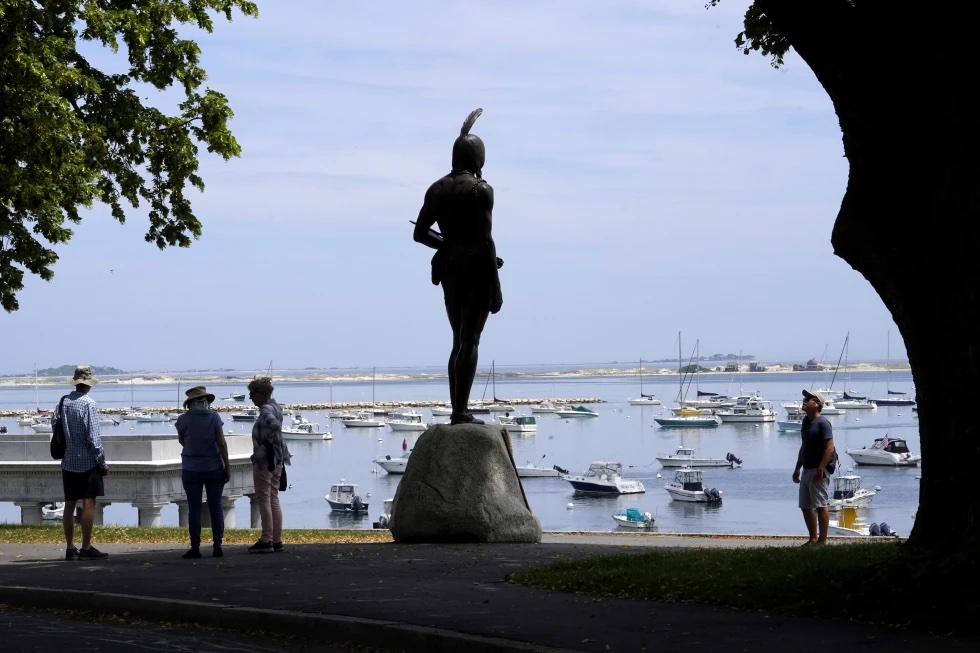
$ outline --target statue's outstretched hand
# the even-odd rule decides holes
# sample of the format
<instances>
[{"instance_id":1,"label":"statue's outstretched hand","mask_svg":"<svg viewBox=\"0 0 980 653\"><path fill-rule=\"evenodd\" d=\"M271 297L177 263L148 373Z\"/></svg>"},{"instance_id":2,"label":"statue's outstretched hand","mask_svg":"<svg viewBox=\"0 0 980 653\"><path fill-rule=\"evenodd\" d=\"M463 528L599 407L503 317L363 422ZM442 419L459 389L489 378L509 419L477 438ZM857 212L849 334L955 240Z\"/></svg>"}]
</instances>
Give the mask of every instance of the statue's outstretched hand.
<instances>
[{"instance_id":1,"label":"statue's outstretched hand","mask_svg":"<svg viewBox=\"0 0 980 653\"><path fill-rule=\"evenodd\" d=\"M499 269L503 267L504 263L503 259L499 258L501 257L496 257L496 265L497 269Z\"/></svg>"}]
</instances>

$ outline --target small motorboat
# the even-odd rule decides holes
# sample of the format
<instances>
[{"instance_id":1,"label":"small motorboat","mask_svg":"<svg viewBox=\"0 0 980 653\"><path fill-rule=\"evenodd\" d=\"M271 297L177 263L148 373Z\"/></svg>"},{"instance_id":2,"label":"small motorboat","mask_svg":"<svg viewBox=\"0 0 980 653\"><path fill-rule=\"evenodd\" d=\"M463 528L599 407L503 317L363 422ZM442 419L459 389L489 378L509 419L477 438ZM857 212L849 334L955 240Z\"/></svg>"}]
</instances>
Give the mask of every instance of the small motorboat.
<instances>
[{"instance_id":1,"label":"small motorboat","mask_svg":"<svg viewBox=\"0 0 980 653\"><path fill-rule=\"evenodd\" d=\"M880 438L876 438L873 445L869 448L853 449L849 448L845 451L853 460L858 465L896 466L917 466L922 457L909 451L905 438L885 436Z\"/></svg>"},{"instance_id":2,"label":"small motorboat","mask_svg":"<svg viewBox=\"0 0 980 653\"><path fill-rule=\"evenodd\" d=\"M628 508L625 513L615 513L611 515L618 526L636 529L648 529L655 527L655 520L650 512L641 512L635 508Z\"/></svg>"},{"instance_id":3,"label":"small motorboat","mask_svg":"<svg viewBox=\"0 0 980 653\"><path fill-rule=\"evenodd\" d=\"M722 502L722 491L715 488L704 488L702 470L688 467L682 467L676 472L673 480L665 484L665 488L673 500L687 502L717 504Z\"/></svg>"},{"instance_id":4,"label":"small motorboat","mask_svg":"<svg viewBox=\"0 0 980 653\"><path fill-rule=\"evenodd\" d=\"M893 537L899 537L898 533L892 530L886 522L867 524L859 518L856 508L848 506L841 509L836 517L830 517L827 534L831 537L878 537L882 536Z\"/></svg>"},{"instance_id":5,"label":"small motorboat","mask_svg":"<svg viewBox=\"0 0 980 653\"><path fill-rule=\"evenodd\" d=\"M695 449L691 447L679 446L674 454L657 456L656 458L664 468L697 467L733 467L741 465L742 460L738 458L732 453L728 453L725 458L712 458L700 457L695 455Z\"/></svg>"},{"instance_id":6,"label":"small motorboat","mask_svg":"<svg viewBox=\"0 0 980 653\"><path fill-rule=\"evenodd\" d=\"M514 416L506 416L498 418L499 423L510 433L537 433L537 419L535 415L516 415Z\"/></svg>"},{"instance_id":7,"label":"small motorboat","mask_svg":"<svg viewBox=\"0 0 980 653\"><path fill-rule=\"evenodd\" d=\"M42 519L49 520L59 520L63 518L64 510L64 502L53 502L43 505L41 509L42 513Z\"/></svg>"},{"instance_id":8,"label":"small motorboat","mask_svg":"<svg viewBox=\"0 0 980 653\"><path fill-rule=\"evenodd\" d=\"M861 477L857 475L841 475L833 477L833 493L828 507L832 511L838 511L844 507L869 508L877 490L868 490L860 487Z\"/></svg>"},{"instance_id":9,"label":"small motorboat","mask_svg":"<svg viewBox=\"0 0 980 653\"><path fill-rule=\"evenodd\" d=\"M233 421L246 422L254 422L258 416L258 411L254 409L250 409L243 412L233 413L231 415Z\"/></svg>"},{"instance_id":10,"label":"small motorboat","mask_svg":"<svg viewBox=\"0 0 980 653\"><path fill-rule=\"evenodd\" d=\"M331 440L333 436L331 432L327 431L322 431L319 423L311 423L305 418L297 416L294 420L293 427L285 427L281 429L283 439L288 440Z\"/></svg>"},{"instance_id":11,"label":"small motorboat","mask_svg":"<svg viewBox=\"0 0 980 653\"><path fill-rule=\"evenodd\" d=\"M385 426L385 422L374 418L374 413L360 412L351 417L341 418L341 421L345 427L362 428L379 428Z\"/></svg>"},{"instance_id":12,"label":"small motorboat","mask_svg":"<svg viewBox=\"0 0 980 653\"><path fill-rule=\"evenodd\" d=\"M580 406L568 407L556 410L554 414L562 418L591 418L598 417L598 412L581 405Z\"/></svg>"},{"instance_id":13,"label":"small motorboat","mask_svg":"<svg viewBox=\"0 0 980 653\"><path fill-rule=\"evenodd\" d=\"M426 430L427 426L424 422L422 414L414 410L405 412L392 412L387 419L387 426L393 431L408 431L421 432Z\"/></svg>"},{"instance_id":14,"label":"small motorboat","mask_svg":"<svg viewBox=\"0 0 980 653\"><path fill-rule=\"evenodd\" d=\"M357 492L358 484L347 483L343 478L339 482L331 485L329 490L325 497L332 511L336 512L357 513L367 513L369 504L361 499Z\"/></svg>"},{"instance_id":15,"label":"small motorboat","mask_svg":"<svg viewBox=\"0 0 980 653\"><path fill-rule=\"evenodd\" d=\"M399 456L386 455L382 458L375 459L373 462L381 467L389 474L404 474L411 451L410 449Z\"/></svg>"},{"instance_id":16,"label":"small motorboat","mask_svg":"<svg viewBox=\"0 0 980 653\"><path fill-rule=\"evenodd\" d=\"M373 528L378 529L389 529L390 527L393 505L393 498L383 499L383 508L382 513L379 517L378 521L373 522Z\"/></svg>"},{"instance_id":17,"label":"small motorboat","mask_svg":"<svg viewBox=\"0 0 980 653\"><path fill-rule=\"evenodd\" d=\"M540 459L537 464L529 461L523 466L515 466L519 478L534 478L547 477L556 478L560 477L563 471L567 474L567 470L563 470L557 466L552 466L551 468L539 467ZM542 455L542 460L545 458Z\"/></svg>"},{"instance_id":18,"label":"small motorboat","mask_svg":"<svg viewBox=\"0 0 980 653\"><path fill-rule=\"evenodd\" d=\"M594 461L590 466L588 470L582 474L573 476L566 474L560 477L570 483L576 492L592 494L624 494L645 493L645 488L639 480L627 480L622 477L622 463L614 461Z\"/></svg>"}]
</instances>

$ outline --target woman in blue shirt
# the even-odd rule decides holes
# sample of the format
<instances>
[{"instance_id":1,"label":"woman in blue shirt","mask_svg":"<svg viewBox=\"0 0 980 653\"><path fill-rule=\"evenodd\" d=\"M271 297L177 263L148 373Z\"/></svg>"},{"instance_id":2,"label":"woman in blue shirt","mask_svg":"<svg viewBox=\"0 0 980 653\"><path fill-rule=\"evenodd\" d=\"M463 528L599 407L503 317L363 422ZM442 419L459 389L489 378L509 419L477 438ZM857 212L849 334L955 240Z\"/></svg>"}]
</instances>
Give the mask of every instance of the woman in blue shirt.
<instances>
[{"instance_id":1,"label":"woman in blue shirt","mask_svg":"<svg viewBox=\"0 0 980 653\"><path fill-rule=\"evenodd\" d=\"M190 539L190 548L181 558L201 558L200 547L202 520L202 494L206 492L212 529L214 557L223 557L222 545L224 521L221 499L223 487L230 479L230 470L227 444L222 430L223 422L216 411L211 410L210 405L215 399L215 395L208 393L203 385L187 390L184 405L186 412L178 418L175 425L178 433L178 440L182 447L182 482L188 502L188 527Z\"/></svg>"}]
</instances>

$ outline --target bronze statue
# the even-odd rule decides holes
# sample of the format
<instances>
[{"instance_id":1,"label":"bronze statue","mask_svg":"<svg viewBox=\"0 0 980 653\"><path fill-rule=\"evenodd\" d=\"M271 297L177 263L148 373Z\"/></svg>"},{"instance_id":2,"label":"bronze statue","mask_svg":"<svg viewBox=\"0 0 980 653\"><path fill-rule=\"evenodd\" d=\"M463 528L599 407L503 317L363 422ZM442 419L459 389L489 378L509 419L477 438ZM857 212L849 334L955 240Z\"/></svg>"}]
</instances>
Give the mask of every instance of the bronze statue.
<instances>
[{"instance_id":1,"label":"bronze statue","mask_svg":"<svg viewBox=\"0 0 980 653\"><path fill-rule=\"evenodd\" d=\"M452 170L428 188L414 230L414 240L436 250L432 258L431 271L433 284L442 284L447 314L453 333L453 344L448 366L450 397L452 407L451 424L470 423L483 424L468 411L468 400L477 369L480 337L490 313L498 313L503 303L498 273L503 261L497 257L491 233L494 196L492 187L482 178L482 169L485 162L485 147L479 136L468 133L483 109L475 109L466 119L452 149ZM439 232L432 228L438 224Z\"/></svg>"}]
</instances>

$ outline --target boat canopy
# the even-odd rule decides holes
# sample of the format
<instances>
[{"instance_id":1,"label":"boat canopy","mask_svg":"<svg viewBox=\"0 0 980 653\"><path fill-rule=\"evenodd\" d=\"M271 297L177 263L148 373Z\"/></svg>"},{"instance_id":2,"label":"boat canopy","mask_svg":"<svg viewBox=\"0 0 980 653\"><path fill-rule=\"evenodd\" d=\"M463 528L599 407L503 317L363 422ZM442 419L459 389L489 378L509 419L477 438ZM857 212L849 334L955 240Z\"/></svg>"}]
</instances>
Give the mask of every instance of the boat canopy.
<instances>
[{"instance_id":1,"label":"boat canopy","mask_svg":"<svg viewBox=\"0 0 980 653\"><path fill-rule=\"evenodd\" d=\"M636 508L628 508L626 512L626 516L629 521L633 521L640 522L645 521L645 519L641 512Z\"/></svg>"}]
</instances>

